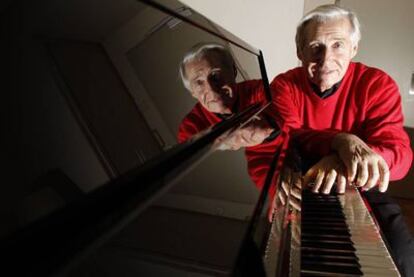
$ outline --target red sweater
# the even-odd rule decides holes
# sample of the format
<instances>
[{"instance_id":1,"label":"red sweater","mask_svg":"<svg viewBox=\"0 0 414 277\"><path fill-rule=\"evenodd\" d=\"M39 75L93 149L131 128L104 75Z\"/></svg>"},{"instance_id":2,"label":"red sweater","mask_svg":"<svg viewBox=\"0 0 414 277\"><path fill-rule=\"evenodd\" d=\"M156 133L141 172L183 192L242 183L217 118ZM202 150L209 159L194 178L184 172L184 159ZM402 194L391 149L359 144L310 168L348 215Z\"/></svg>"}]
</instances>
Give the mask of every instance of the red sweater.
<instances>
[{"instance_id":1,"label":"red sweater","mask_svg":"<svg viewBox=\"0 0 414 277\"><path fill-rule=\"evenodd\" d=\"M249 174L256 186L260 188L263 186L270 163L279 144L282 140L281 136L280 136L272 141L255 146L246 148L245 152L248 165L248 170ZM184 142L199 132L204 130L221 121L221 119L215 114L208 111L199 103L197 103L181 122L177 136L180 143ZM263 88L263 84L261 80L251 80L240 83L238 83L235 88L235 95L239 98L236 102L237 107L233 107L233 112L241 111L256 103L263 104L267 102ZM270 116L271 112L270 111L266 114ZM276 118L273 114L272 118Z\"/></svg>"},{"instance_id":2,"label":"red sweater","mask_svg":"<svg viewBox=\"0 0 414 277\"><path fill-rule=\"evenodd\" d=\"M271 86L273 97L273 102L280 115L277 120L278 125L290 129L290 135L296 139L307 153L322 156L330 152L331 139L339 132L353 133L365 141L370 147L384 158L389 167L391 181L403 178L409 170L412 159L412 153L408 136L403 129L403 119L400 94L396 83L385 73L378 69L368 67L360 63L351 63L339 87L335 93L324 99L318 96L312 89L303 67L299 67L277 76L272 82Z\"/></svg>"}]
</instances>

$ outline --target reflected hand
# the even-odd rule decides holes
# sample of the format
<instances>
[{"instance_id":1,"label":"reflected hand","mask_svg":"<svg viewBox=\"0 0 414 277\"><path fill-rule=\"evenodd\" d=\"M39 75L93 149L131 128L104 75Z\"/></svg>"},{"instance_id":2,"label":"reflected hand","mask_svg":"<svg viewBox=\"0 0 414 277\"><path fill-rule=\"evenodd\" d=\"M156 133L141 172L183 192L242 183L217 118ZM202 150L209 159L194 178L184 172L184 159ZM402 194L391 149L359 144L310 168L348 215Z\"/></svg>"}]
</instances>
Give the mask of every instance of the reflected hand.
<instances>
[{"instance_id":1,"label":"reflected hand","mask_svg":"<svg viewBox=\"0 0 414 277\"><path fill-rule=\"evenodd\" d=\"M345 193L346 186L345 169L344 165L336 154L332 154L322 158L322 159L308 170L304 177L304 185L307 186L312 187L312 192L317 193L329 194L335 182L337 185L337 192L341 194Z\"/></svg>"},{"instance_id":2,"label":"reflected hand","mask_svg":"<svg viewBox=\"0 0 414 277\"><path fill-rule=\"evenodd\" d=\"M243 147L248 147L255 146L260 144L273 132L273 128L269 127L266 122L258 117L246 125L236 130L226 137L222 142L221 150L237 150Z\"/></svg>"},{"instance_id":3,"label":"reflected hand","mask_svg":"<svg viewBox=\"0 0 414 277\"><path fill-rule=\"evenodd\" d=\"M340 158L346 167L348 180L349 182L353 182L357 187L362 187L362 190L366 191L377 185L379 186L379 191L384 192L387 190L389 181L389 169L387 164L383 158L372 150L367 144L358 137L352 134L342 133L336 135L332 143L332 148L337 151Z\"/></svg>"},{"instance_id":4,"label":"reflected hand","mask_svg":"<svg viewBox=\"0 0 414 277\"><path fill-rule=\"evenodd\" d=\"M287 203L289 198L289 203L290 207L294 210L301 211L301 198L302 182L301 173L293 171L290 167L283 167L280 174L278 178L277 184L279 184L277 193L277 197L274 197L269 212L268 216L270 221L272 221L273 214L279 202L284 207Z\"/></svg>"}]
</instances>

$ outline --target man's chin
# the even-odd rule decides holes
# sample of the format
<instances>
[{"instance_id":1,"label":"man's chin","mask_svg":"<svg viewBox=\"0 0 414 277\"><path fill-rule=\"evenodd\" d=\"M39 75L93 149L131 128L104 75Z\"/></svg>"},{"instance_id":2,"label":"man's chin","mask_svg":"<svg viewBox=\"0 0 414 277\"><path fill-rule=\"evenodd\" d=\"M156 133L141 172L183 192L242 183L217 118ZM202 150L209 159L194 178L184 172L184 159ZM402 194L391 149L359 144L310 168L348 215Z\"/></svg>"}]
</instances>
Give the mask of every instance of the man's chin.
<instances>
[{"instance_id":1,"label":"man's chin","mask_svg":"<svg viewBox=\"0 0 414 277\"><path fill-rule=\"evenodd\" d=\"M312 82L321 90L319 91L324 91L329 89L333 87L339 80L337 81L334 79L328 78L330 79L324 79L316 81L318 82Z\"/></svg>"}]
</instances>

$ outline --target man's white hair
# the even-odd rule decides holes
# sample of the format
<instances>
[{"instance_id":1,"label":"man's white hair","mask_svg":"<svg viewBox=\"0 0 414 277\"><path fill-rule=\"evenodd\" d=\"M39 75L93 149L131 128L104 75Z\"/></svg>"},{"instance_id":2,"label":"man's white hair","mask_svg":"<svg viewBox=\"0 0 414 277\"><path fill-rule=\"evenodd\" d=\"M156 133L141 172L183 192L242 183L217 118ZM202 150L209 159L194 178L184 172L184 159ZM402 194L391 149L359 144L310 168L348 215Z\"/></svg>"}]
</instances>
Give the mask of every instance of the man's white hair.
<instances>
[{"instance_id":1,"label":"man's white hair","mask_svg":"<svg viewBox=\"0 0 414 277\"><path fill-rule=\"evenodd\" d=\"M184 85L186 89L190 90L190 84L187 78L185 70L185 65L190 62L201 59L211 53L217 53L221 60L223 66L228 67L229 70L235 70L235 63L233 58L231 54L226 47L220 44L216 43L199 43L195 45L190 49L186 52L180 64L179 69L180 76Z\"/></svg>"},{"instance_id":2,"label":"man's white hair","mask_svg":"<svg viewBox=\"0 0 414 277\"><path fill-rule=\"evenodd\" d=\"M301 19L297 27L296 35L295 39L298 52L302 51L305 43L306 35L305 31L308 24L313 21L320 22L326 22L330 20L339 18L344 17L348 18L352 28L351 33L351 39L353 46L357 46L361 38L360 25L359 21L355 13L345 8L342 8L336 5L331 4L329 5L324 5L320 6L309 12Z\"/></svg>"}]
</instances>

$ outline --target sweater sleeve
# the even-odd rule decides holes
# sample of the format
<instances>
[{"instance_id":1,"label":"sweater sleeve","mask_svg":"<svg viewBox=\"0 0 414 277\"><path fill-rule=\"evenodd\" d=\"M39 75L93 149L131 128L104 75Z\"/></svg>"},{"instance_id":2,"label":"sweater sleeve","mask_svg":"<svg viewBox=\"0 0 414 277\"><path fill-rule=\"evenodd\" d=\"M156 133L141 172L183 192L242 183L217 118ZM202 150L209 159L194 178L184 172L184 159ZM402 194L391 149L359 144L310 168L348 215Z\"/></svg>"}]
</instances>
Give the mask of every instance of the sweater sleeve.
<instances>
[{"instance_id":1,"label":"sweater sleeve","mask_svg":"<svg viewBox=\"0 0 414 277\"><path fill-rule=\"evenodd\" d=\"M180 124L178 131L177 138L179 143L182 143L186 141L196 134L211 126L212 125L203 113L202 114L201 108L196 105L185 117Z\"/></svg>"},{"instance_id":2,"label":"sweater sleeve","mask_svg":"<svg viewBox=\"0 0 414 277\"><path fill-rule=\"evenodd\" d=\"M384 158L388 165L390 170L390 180L396 180L403 178L407 173L411 165L413 155L409 138L403 127L403 115L401 105L401 98L398 87L394 81L388 75L384 74L381 77L376 79L371 85L368 90L368 98L365 119L362 130L363 139L370 147Z\"/></svg>"}]
</instances>

